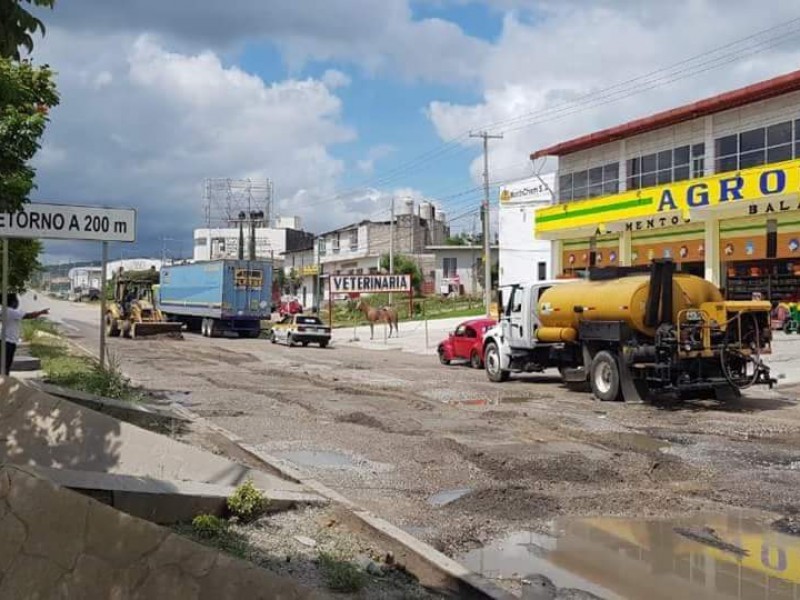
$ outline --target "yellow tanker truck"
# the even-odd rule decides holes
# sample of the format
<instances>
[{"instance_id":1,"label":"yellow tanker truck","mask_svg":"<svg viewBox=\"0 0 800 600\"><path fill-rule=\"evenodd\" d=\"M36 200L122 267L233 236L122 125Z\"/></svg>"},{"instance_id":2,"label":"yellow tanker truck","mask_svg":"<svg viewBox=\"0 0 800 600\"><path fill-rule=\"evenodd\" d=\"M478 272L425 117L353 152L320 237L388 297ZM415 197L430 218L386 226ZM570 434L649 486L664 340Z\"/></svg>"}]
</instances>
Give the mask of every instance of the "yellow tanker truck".
<instances>
[{"instance_id":1,"label":"yellow tanker truck","mask_svg":"<svg viewBox=\"0 0 800 600\"><path fill-rule=\"evenodd\" d=\"M557 368L568 385L589 386L599 400L643 401L650 394L704 395L712 391L720 399L753 385L775 383L761 357L771 350L770 303L758 301L726 301L717 287L702 278L674 271L673 262L666 260L652 263L650 274L621 269L616 272L596 271L586 280L565 280L514 285L501 289L499 324L485 334L483 347L487 377L494 382L506 381L512 372L541 372L549 368Z\"/></svg>"}]
</instances>

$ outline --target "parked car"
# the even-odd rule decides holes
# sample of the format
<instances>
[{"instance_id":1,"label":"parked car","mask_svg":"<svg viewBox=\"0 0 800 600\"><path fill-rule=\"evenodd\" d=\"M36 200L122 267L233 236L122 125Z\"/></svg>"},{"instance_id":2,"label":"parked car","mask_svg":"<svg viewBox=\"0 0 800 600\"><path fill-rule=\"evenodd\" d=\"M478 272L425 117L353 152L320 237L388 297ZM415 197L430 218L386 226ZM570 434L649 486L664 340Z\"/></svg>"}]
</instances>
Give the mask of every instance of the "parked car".
<instances>
[{"instance_id":1,"label":"parked car","mask_svg":"<svg viewBox=\"0 0 800 600\"><path fill-rule=\"evenodd\" d=\"M443 341L438 345L438 354L441 364L449 365L454 360L467 360L473 368L479 369L483 368L482 344L485 332L496 324L495 319L480 318L466 321L462 323Z\"/></svg>"},{"instance_id":2,"label":"parked car","mask_svg":"<svg viewBox=\"0 0 800 600\"><path fill-rule=\"evenodd\" d=\"M322 322L318 317L297 314L285 316L271 328L270 337L273 344L280 341L291 346L298 343L305 347L310 343L319 344L320 348L326 348L331 338L331 329Z\"/></svg>"},{"instance_id":3,"label":"parked car","mask_svg":"<svg viewBox=\"0 0 800 600\"><path fill-rule=\"evenodd\" d=\"M303 313L303 308L301 304L297 298L285 298L281 300L281 302L278 311L280 316L299 314Z\"/></svg>"}]
</instances>

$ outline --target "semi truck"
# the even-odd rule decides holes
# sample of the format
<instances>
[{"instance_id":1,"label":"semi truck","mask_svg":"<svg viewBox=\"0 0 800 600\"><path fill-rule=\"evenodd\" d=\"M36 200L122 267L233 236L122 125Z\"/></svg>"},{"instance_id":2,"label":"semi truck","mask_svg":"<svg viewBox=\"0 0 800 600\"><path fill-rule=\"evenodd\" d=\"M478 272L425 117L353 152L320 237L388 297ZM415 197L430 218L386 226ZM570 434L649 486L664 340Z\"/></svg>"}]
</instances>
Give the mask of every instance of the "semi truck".
<instances>
[{"instance_id":1,"label":"semi truck","mask_svg":"<svg viewBox=\"0 0 800 600\"><path fill-rule=\"evenodd\" d=\"M162 267L159 287L157 291L157 303L160 310L171 321L182 322L189 331L198 331L205 337L216 337L231 332L243 337L257 338L261 332L261 320L269 320L271 313L272 267L270 261L224 259L212 261Z\"/></svg>"},{"instance_id":2,"label":"semi truck","mask_svg":"<svg viewBox=\"0 0 800 600\"><path fill-rule=\"evenodd\" d=\"M485 334L483 348L486 374L491 382L505 382L512 372L538 372L557 368L567 386L588 388L599 401L644 401L649 395L714 396L724 400L750 386L775 383L761 357L771 351L770 302L761 301L726 301L717 287L703 278L677 272L670 260L653 261L649 274L636 269L594 270L585 280L562 280L513 285L501 289L500 322Z\"/></svg>"}]
</instances>

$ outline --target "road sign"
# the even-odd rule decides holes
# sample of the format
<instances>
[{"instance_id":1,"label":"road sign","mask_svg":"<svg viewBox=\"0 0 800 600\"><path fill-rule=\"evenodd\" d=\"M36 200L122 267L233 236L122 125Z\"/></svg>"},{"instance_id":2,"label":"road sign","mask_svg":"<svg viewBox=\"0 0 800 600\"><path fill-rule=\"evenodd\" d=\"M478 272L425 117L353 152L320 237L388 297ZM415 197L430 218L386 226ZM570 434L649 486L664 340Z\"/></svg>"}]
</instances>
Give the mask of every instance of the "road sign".
<instances>
[{"instance_id":1,"label":"road sign","mask_svg":"<svg viewBox=\"0 0 800 600\"><path fill-rule=\"evenodd\" d=\"M334 294L348 293L377 292L408 292L411 288L411 276L407 274L390 274L388 275L368 275L340 276L334 275L330 277L330 291Z\"/></svg>"},{"instance_id":2,"label":"road sign","mask_svg":"<svg viewBox=\"0 0 800 600\"><path fill-rule=\"evenodd\" d=\"M31 203L23 205L20 210L13 212L0 212L0 238L5 237L44 239L89 240L102 241L131 242L135 241L136 213L134 209L106 208L66 205Z\"/></svg>"}]
</instances>

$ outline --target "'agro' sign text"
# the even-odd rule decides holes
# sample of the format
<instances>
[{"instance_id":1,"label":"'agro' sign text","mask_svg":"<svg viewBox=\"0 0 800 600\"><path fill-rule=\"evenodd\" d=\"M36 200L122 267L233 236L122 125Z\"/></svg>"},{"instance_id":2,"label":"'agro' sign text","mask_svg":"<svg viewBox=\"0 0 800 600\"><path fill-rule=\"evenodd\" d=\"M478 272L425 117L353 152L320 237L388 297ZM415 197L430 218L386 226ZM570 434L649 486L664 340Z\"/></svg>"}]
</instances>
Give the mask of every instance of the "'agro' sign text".
<instances>
[{"instance_id":1,"label":"'agro' sign text","mask_svg":"<svg viewBox=\"0 0 800 600\"><path fill-rule=\"evenodd\" d=\"M411 288L411 279L410 275L397 274L395 275L370 275L348 276L330 276L331 293L389 292L408 292Z\"/></svg>"},{"instance_id":2,"label":"'agro' sign text","mask_svg":"<svg viewBox=\"0 0 800 600\"><path fill-rule=\"evenodd\" d=\"M778 202L791 194L796 195L800 192L800 159L666 185L637 190L589 200L554 205L538 211L535 226L537 234L562 231L570 229L595 227L599 224L610 225L609 230L630 230L649 229L674 225L687 220L697 211L713 210L736 205L768 200Z\"/></svg>"},{"instance_id":3,"label":"'agro' sign text","mask_svg":"<svg viewBox=\"0 0 800 600\"><path fill-rule=\"evenodd\" d=\"M135 242L136 211L132 209L111 209L77 206L33 203L24 205L21 210L13 212L0 212L0 237L110 241Z\"/></svg>"}]
</instances>

